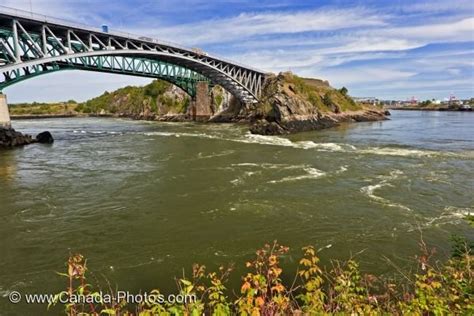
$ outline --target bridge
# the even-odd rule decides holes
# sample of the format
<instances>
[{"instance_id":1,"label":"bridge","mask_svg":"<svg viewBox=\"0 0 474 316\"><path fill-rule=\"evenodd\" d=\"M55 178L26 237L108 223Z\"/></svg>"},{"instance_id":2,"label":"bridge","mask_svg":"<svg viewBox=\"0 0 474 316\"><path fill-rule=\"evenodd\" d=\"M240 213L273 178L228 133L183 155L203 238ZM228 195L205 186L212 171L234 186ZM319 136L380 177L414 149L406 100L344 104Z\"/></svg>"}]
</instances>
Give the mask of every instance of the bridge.
<instances>
[{"instance_id":1,"label":"bridge","mask_svg":"<svg viewBox=\"0 0 474 316\"><path fill-rule=\"evenodd\" d=\"M258 102L265 77L265 72L208 54L198 49L187 48L176 44L141 36L90 27L25 11L0 6L0 93L4 88L22 81L45 74L67 70L80 70L131 75L165 80L181 88L195 100L197 95L197 87L205 82L209 85L220 85L243 103L246 104ZM0 97L0 124L7 121L8 109L3 93Z\"/></svg>"}]
</instances>

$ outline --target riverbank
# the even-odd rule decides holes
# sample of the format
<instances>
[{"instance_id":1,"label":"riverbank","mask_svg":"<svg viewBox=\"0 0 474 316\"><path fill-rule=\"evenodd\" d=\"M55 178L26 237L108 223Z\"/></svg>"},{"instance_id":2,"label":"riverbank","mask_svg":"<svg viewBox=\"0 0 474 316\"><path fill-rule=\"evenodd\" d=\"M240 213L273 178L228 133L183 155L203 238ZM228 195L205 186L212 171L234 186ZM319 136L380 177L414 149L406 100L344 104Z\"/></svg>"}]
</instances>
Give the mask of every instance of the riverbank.
<instances>
[{"instance_id":1,"label":"riverbank","mask_svg":"<svg viewBox=\"0 0 474 316\"><path fill-rule=\"evenodd\" d=\"M346 88L336 89L324 80L300 77L290 72L284 72L277 75L268 75L263 85L259 102L252 104L243 104L219 86L214 86L203 100L192 101L185 92L166 82L157 80L143 87L125 87L112 92L106 92L102 95L82 103L71 101L51 105L35 103L30 106L28 104L12 105L12 119L59 118L82 116L95 117L114 117L153 121L184 122L195 121L207 123L244 123L249 125L249 129L253 134L270 135L290 134L333 127L343 122L360 122L386 120L388 112L376 107L355 102L349 94Z\"/></svg>"},{"instance_id":2,"label":"riverbank","mask_svg":"<svg viewBox=\"0 0 474 316\"><path fill-rule=\"evenodd\" d=\"M87 114L81 113L33 115L12 115L11 120L24 120L64 118L87 117L120 118L126 118L134 120L154 121L163 122L197 122L213 124L226 123L233 123L248 124L250 132L254 134L269 135L278 135L302 132L313 130L318 130L335 127L341 123L356 122L365 122L387 120L388 111L380 110L375 108L356 111L350 111L342 113L323 113L319 115L299 116L283 122L269 122L265 120L257 120L253 117L228 117L224 119L217 117L193 117L187 114L173 114L157 116L114 114Z\"/></svg>"},{"instance_id":3,"label":"riverbank","mask_svg":"<svg viewBox=\"0 0 474 316\"><path fill-rule=\"evenodd\" d=\"M11 120L20 120L39 119L60 118L84 117L86 117L89 115L83 115L78 113L70 114L35 114L15 115L10 115Z\"/></svg>"},{"instance_id":4,"label":"riverbank","mask_svg":"<svg viewBox=\"0 0 474 316\"><path fill-rule=\"evenodd\" d=\"M401 111L405 110L406 111L438 111L457 112L474 112L473 108L462 109L464 108L455 108L435 107L430 108L414 107L402 107L404 108L396 107L390 107L389 110L394 110Z\"/></svg>"}]
</instances>

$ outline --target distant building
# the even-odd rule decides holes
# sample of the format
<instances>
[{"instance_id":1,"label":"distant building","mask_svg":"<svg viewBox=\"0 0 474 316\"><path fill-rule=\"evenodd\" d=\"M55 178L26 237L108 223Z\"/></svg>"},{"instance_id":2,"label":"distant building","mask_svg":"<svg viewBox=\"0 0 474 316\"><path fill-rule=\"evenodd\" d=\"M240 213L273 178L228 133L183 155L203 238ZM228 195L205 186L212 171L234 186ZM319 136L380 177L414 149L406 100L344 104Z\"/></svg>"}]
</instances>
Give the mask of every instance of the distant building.
<instances>
[{"instance_id":1,"label":"distant building","mask_svg":"<svg viewBox=\"0 0 474 316\"><path fill-rule=\"evenodd\" d=\"M373 97L353 97L354 100L358 102L365 103L369 103L375 105L379 104L379 100L377 98Z\"/></svg>"}]
</instances>

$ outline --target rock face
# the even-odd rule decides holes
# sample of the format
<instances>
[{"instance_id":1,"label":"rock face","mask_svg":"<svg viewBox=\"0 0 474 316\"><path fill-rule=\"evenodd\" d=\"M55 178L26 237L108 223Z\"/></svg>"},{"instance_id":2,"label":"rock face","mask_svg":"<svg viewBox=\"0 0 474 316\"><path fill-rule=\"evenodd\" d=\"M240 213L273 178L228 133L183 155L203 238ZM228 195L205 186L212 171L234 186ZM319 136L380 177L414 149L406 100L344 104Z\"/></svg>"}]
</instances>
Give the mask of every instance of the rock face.
<instances>
[{"instance_id":1,"label":"rock face","mask_svg":"<svg viewBox=\"0 0 474 316\"><path fill-rule=\"evenodd\" d=\"M387 119L383 111L374 107L366 106L357 103L349 96L346 88L336 89L330 86L327 81L299 77L289 72L274 75L267 75L259 102L255 104L244 104L219 86L214 86L209 90L207 85L198 86L197 92L201 97L202 102L195 102L182 90L164 81L156 80L144 87L126 87L90 100L78 106L78 112L92 113L147 120L172 121L189 121L193 120L205 122L242 122L249 123L251 132L261 134L279 134L292 133L326 128L334 126L341 122L370 121Z\"/></svg>"},{"instance_id":2,"label":"rock face","mask_svg":"<svg viewBox=\"0 0 474 316\"><path fill-rule=\"evenodd\" d=\"M387 119L383 111L375 108L367 108L354 102L347 94L347 89L343 88L339 90L332 88L327 81L300 78L290 73L281 73L277 76L269 76L264 84L262 98L251 111L250 120L252 124L249 131L256 134L275 135L322 129L335 126L341 122L352 122L375 121Z\"/></svg>"},{"instance_id":3,"label":"rock face","mask_svg":"<svg viewBox=\"0 0 474 316\"><path fill-rule=\"evenodd\" d=\"M0 148L9 148L17 146L21 146L29 144L34 143L37 141L34 139L29 135L23 134L14 130L13 128L0 128Z\"/></svg>"},{"instance_id":4,"label":"rock face","mask_svg":"<svg viewBox=\"0 0 474 316\"><path fill-rule=\"evenodd\" d=\"M41 143L50 144L54 143L54 139L49 131L44 131L46 132L39 133L36 137L37 142Z\"/></svg>"}]
</instances>

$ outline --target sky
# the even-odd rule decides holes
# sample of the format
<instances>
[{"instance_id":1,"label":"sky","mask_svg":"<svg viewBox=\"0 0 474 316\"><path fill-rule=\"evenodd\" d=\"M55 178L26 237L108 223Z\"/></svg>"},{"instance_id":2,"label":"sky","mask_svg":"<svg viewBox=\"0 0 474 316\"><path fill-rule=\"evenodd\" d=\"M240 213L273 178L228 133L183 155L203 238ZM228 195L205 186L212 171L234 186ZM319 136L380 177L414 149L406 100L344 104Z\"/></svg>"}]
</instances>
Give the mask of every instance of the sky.
<instances>
[{"instance_id":1,"label":"sky","mask_svg":"<svg viewBox=\"0 0 474 316\"><path fill-rule=\"evenodd\" d=\"M275 0L145 0L141 1L125 0L104 1L79 0L0 0L0 5L26 10L98 27L106 23L111 31L123 31L173 42L190 47L198 47L210 53L270 72L291 71L301 76L326 79L335 87L347 87L352 96L404 100L414 97L421 99L446 99L452 94L459 98L474 98L474 0L428 1L406 0L351 1ZM44 102L74 99L82 101L126 85L142 85L148 83L150 79L127 76L76 71L67 71L45 75L5 88L10 103L38 101Z\"/></svg>"}]
</instances>

